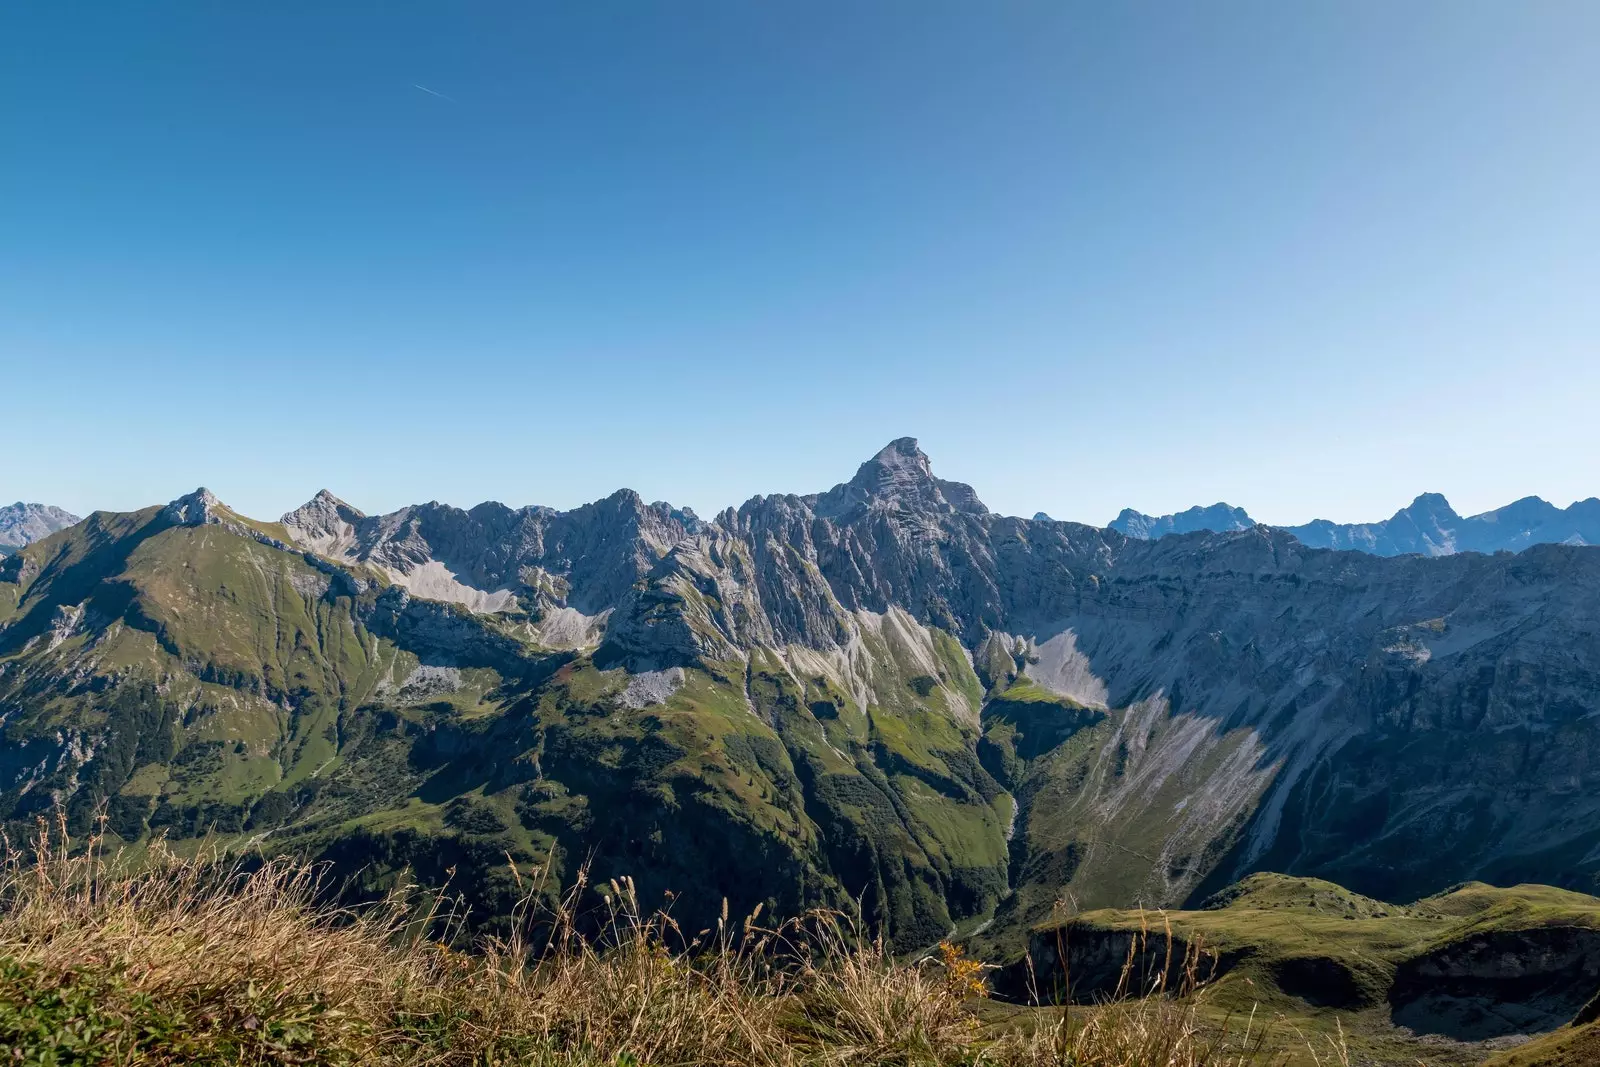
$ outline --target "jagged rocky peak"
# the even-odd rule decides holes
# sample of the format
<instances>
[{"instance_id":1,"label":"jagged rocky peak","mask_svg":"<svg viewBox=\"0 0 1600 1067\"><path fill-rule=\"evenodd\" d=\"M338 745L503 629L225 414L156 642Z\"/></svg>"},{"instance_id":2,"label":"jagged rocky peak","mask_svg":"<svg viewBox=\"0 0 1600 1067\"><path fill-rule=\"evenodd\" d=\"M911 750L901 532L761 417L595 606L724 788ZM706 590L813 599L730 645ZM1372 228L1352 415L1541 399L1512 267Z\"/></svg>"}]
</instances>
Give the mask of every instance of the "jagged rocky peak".
<instances>
[{"instance_id":1,"label":"jagged rocky peak","mask_svg":"<svg viewBox=\"0 0 1600 1067\"><path fill-rule=\"evenodd\" d=\"M861 465L850 484L878 494L890 494L907 490L917 490L934 483L930 460L920 448L916 438L904 437L890 442L873 457Z\"/></svg>"},{"instance_id":2,"label":"jagged rocky peak","mask_svg":"<svg viewBox=\"0 0 1600 1067\"><path fill-rule=\"evenodd\" d=\"M338 555L340 549L354 541L356 525L366 518L365 514L336 496L326 489L322 489L307 503L281 517L280 521L290 532L292 539L306 547L325 554Z\"/></svg>"},{"instance_id":3,"label":"jagged rocky peak","mask_svg":"<svg viewBox=\"0 0 1600 1067\"><path fill-rule=\"evenodd\" d=\"M1458 537L1459 516L1442 494L1429 492L1419 494L1410 505L1398 512L1389 520L1387 534L1400 553L1417 552L1427 555L1447 555L1459 550Z\"/></svg>"},{"instance_id":4,"label":"jagged rocky peak","mask_svg":"<svg viewBox=\"0 0 1600 1067\"><path fill-rule=\"evenodd\" d=\"M310 500L296 509L283 515L280 521L285 525L294 528L322 528L337 523L351 523L366 518L365 513L347 503L326 489L322 489Z\"/></svg>"},{"instance_id":5,"label":"jagged rocky peak","mask_svg":"<svg viewBox=\"0 0 1600 1067\"><path fill-rule=\"evenodd\" d=\"M695 512L691 507L676 507L665 501L655 501L650 506L651 510L668 518L680 524L688 534L693 535L705 531L707 525Z\"/></svg>"},{"instance_id":6,"label":"jagged rocky peak","mask_svg":"<svg viewBox=\"0 0 1600 1067\"><path fill-rule=\"evenodd\" d=\"M294 544L340 562L374 565L415 595L459 603L481 613L517 608L519 594L550 607L571 608L591 616L610 609L676 545L707 526L691 511L660 501L649 505L632 489L620 489L604 498L565 512L538 506L515 508L491 500L466 510L436 501L407 506L385 514L367 516L325 490L281 520Z\"/></svg>"},{"instance_id":7,"label":"jagged rocky peak","mask_svg":"<svg viewBox=\"0 0 1600 1067\"><path fill-rule=\"evenodd\" d=\"M861 466L850 481L834 488L818 499L818 513L831 516L844 514L866 507L884 507L915 511L954 511L980 515L989 514L970 485L942 480L934 476L929 458L920 448L916 438L902 437L891 442Z\"/></svg>"},{"instance_id":8,"label":"jagged rocky peak","mask_svg":"<svg viewBox=\"0 0 1600 1067\"><path fill-rule=\"evenodd\" d=\"M1420 494L1406 507L1398 511L1391 519L1391 523L1410 521L1420 527L1433 527L1444 528L1460 521L1460 517L1443 494L1435 492L1426 492Z\"/></svg>"},{"instance_id":9,"label":"jagged rocky peak","mask_svg":"<svg viewBox=\"0 0 1600 1067\"><path fill-rule=\"evenodd\" d=\"M302 512L310 511L350 515L360 518L365 518L365 513L354 507L324 488L318 491L314 497L298 510Z\"/></svg>"},{"instance_id":10,"label":"jagged rocky peak","mask_svg":"<svg viewBox=\"0 0 1600 1067\"><path fill-rule=\"evenodd\" d=\"M1424 492L1417 495L1405 511L1416 513L1443 514L1453 516L1457 515L1444 495L1436 492Z\"/></svg>"},{"instance_id":11,"label":"jagged rocky peak","mask_svg":"<svg viewBox=\"0 0 1600 1067\"><path fill-rule=\"evenodd\" d=\"M163 516L177 525L196 526L220 522L219 512L225 508L220 500L208 488L200 487L193 492L177 498L169 503L163 511Z\"/></svg>"},{"instance_id":12,"label":"jagged rocky peak","mask_svg":"<svg viewBox=\"0 0 1600 1067\"><path fill-rule=\"evenodd\" d=\"M11 505L0 507L0 557L78 523L80 518L60 508L48 505L18 501Z\"/></svg>"}]
</instances>

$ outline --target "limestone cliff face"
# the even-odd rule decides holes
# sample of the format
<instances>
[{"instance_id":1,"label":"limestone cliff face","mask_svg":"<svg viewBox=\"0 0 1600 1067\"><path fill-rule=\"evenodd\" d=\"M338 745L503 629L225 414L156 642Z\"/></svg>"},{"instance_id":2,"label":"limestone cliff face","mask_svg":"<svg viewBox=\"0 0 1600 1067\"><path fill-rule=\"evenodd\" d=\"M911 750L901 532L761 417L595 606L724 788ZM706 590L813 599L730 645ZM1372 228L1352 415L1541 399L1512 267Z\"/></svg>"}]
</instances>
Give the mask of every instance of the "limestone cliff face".
<instances>
[{"instance_id":1,"label":"limestone cliff face","mask_svg":"<svg viewBox=\"0 0 1600 1067\"><path fill-rule=\"evenodd\" d=\"M492 501L467 511L435 502L407 507L387 515L367 516L325 491L280 519L298 545L340 561L373 566L421 596L461 603L480 611L502 611L514 606L517 593L550 606L569 607L591 616L616 605L673 545L685 539L693 519L663 504L647 505L629 489L567 513L534 506L514 509Z\"/></svg>"}]
</instances>

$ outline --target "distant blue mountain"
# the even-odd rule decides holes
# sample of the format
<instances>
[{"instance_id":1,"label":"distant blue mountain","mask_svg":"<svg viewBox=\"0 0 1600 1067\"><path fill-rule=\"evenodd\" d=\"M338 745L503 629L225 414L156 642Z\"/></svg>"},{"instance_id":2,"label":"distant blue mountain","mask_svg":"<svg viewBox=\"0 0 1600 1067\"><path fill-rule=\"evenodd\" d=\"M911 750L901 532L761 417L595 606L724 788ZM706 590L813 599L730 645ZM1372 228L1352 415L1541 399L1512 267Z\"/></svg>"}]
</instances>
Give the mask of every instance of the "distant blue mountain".
<instances>
[{"instance_id":1,"label":"distant blue mountain","mask_svg":"<svg viewBox=\"0 0 1600 1067\"><path fill-rule=\"evenodd\" d=\"M1465 551L1488 553L1504 550L1516 552L1534 544L1549 543L1600 545L1600 498L1588 498L1563 509L1537 497L1526 497L1504 507L1473 516L1460 517L1441 494L1424 493L1387 520L1361 524L1337 524L1325 519L1283 528L1309 547L1357 550L1381 556L1416 554L1439 556ZM1132 538L1151 539L1177 533L1238 530L1257 525L1244 510L1220 503L1207 508L1195 507L1173 515L1149 516L1127 508L1108 526Z\"/></svg>"},{"instance_id":2,"label":"distant blue mountain","mask_svg":"<svg viewBox=\"0 0 1600 1067\"><path fill-rule=\"evenodd\" d=\"M1151 516L1126 508L1107 527L1134 538L1149 540L1168 535L1202 531L1218 532L1249 529L1257 524L1242 508L1233 507L1225 503L1218 503L1208 507L1192 507L1175 515Z\"/></svg>"},{"instance_id":3,"label":"distant blue mountain","mask_svg":"<svg viewBox=\"0 0 1600 1067\"><path fill-rule=\"evenodd\" d=\"M0 558L25 546L81 521L78 517L56 507L19 501L11 505L0 506Z\"/></svg>"}]
</instances>

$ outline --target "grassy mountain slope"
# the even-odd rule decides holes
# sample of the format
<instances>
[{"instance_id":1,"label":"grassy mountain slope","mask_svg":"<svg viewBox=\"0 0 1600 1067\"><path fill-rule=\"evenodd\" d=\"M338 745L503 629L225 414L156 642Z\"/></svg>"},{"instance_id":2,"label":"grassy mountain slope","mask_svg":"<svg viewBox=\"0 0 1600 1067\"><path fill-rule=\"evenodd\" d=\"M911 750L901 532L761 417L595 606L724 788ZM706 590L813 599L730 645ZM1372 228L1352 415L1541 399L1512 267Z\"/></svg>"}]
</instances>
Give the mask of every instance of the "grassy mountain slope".
<instances>
[{"instance_id":1,"label":"grassy mountain slope","mask_svg":"<svg viewBox=\"0 0 1600 1067\"><path fill-rule=\"evenodd\" d=\"M1021 955L1026 930L1063 905L1078 910L1142 901L1157 907L1197 867L1208 869L1232 843L1259 788L1258 780L1242 772L1260 753L1244 729L1216 738L1210 724L1170 714L1170 703L1161 695L1120 708L1095 707L1045 688L1031 677L1030 653L1021 645L1014 651L990 641L980 652L980 669L988 687L979 753L984 766L1016 797L1017 815L1010 836L1011 890L992 922L974 940L990 958L1015 959Z\"/></svg>"},{"instance_id":2,"label":"grassy mountain slope","mask_svg":"<svg viewBox=\"0 0 1600 1067\"><path fill-rule=\"evenodd\" d=\"M648 900L679 893L683 921L707 922L726 896L740 910L864 902L868 917L909 945L935 941L961 919L989 912L1006 889L1005 825L1011 801L977 761L976 678L952 641L919 655L894 633L867 633L862 650L873 684L851 693L824 671L796 672L781 650L756 648L742 658L675 669L648 702L631 692L639 675L588 653L539 649L517 617L488 617L409 597L376 574L331 564L284 544L277 529L211 506L206 522L188 526L161 508L126 516L101 515L12 557L0 577L0 702L7 709L0 814L15 832L59 802L79 832L103 809L115 834L132 843L159 833L177 841L211 835L324 857L368 892L380 890L404 868L459 889L484 919L507 913L520 877L539 866L567 879L585 864L598 879L634 875Z\"/></svg>"}]
</instances>

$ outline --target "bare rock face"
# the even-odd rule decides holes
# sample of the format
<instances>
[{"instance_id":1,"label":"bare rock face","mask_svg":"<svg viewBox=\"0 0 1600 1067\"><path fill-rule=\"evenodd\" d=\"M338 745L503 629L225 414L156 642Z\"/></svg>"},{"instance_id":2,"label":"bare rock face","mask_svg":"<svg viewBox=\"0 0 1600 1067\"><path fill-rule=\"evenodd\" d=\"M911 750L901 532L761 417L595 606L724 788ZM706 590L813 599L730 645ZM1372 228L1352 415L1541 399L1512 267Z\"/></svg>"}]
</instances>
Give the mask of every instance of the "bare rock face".
<instances>
[{"instance_id":1,"label":"bare rock face","mask_svg":"<svg viewBox=\"0 0 1600 1067\"><path fill-rule=\"evenodd\" d=\"M977 515L989 514L971 487L961 483L943 481L933 476L929 459L921 450L916 439L907 437L894 440L871 459L862 464L854 478L817 498L815 504L816 513L833 518L844 518L871 509L890 510L908 513L936 513L965 512Z\"/></svg>"},{"instance_id":2,"label":"bare rock face","mask_svg":"<svg viewBox=\"0 0 1600 1067\"><path fill-rule=\"evenodd\" d=\"M324 489L303 506L282 516L280 522L288 529L297 544L323 555L342 557L357 544L356 526L368 517Z\"/></svg>"},{"instance_id":3,"label":"bare rock face","mask_svg":"<svg viewBox=\"0 0 1600 1067\"><path fill-rule=\"evenodd\" d=\"M48 505L18 502L0 508L0 557L77 523L81 519L62 509Z\"/></svg>"},{"instance_id":4,"label":"bare rock face","mask_svg":"<svg viewBox=\"0 0 1600 1067\"><path fill-rule=\"evenodd\" d=\"M686 539L701 524L692 512L676 512L666 503L647 505L630 489L565 513L539 507L512 508L491 501L467 511L435 502L407 507L385 515L367 516L325 491L281 519L298 546L343 562L371 565L419 595L459 603L476 611L493 612L514 609L522 596L538 608L571 608L590 616L614 607L672 546Z\"/></svg>"},{"instance_id":5,"label":"bare rock face","mask_svg":"<svg viewBox=\"0 0 1600 1067\"><path fill-rule=\"evenodd\" d=\"M222 506L218 498L208 489L201 487L191 493L173 500L163 509L162 518L173 524L183 526L196 526L220 523Z\"/></svg>"}]
</instances>

